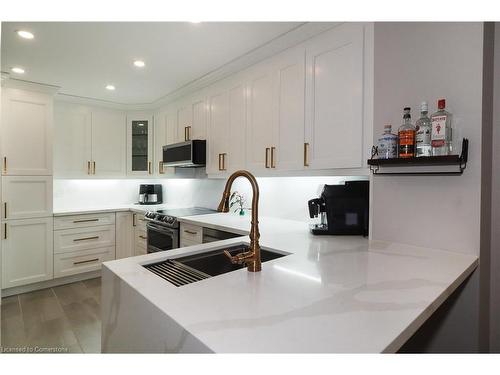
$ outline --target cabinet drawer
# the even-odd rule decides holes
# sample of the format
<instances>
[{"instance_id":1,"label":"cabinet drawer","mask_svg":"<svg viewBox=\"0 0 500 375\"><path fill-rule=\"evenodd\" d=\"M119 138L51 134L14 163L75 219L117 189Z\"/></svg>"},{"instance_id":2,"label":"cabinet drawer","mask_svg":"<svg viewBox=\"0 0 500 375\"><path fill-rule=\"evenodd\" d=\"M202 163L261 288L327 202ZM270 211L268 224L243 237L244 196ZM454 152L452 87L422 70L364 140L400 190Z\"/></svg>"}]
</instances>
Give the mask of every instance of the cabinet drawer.
<instances>
[{"instance_id":1,"label":"cabinet drawer","mask_svg":"<svg viewBox=\"0 0 500 375\"><path fill-rule=\"evenodd\" d=\"M55 230L75 228L81 228L115 224L115 212L111 213L107 213L89 214L81 215L59 216L54 218L54 228Z\"/></svg>"},{"instance_id":2,"label":"cabinet drawer","mask_svg":"<svg viewBox=\"0 0 500 375\"><path fill-rule=\"evenodd\" d=\"M83 251L59 254L55 254L54 259L54 276L55 278L68 276L80 273L95 271L101 269L101 263L115 259L115 248L113 245L112 247L108 247Z\"/></svg>"},{"instance_id":3,"label":"cabinet drawer","mask_svg":"<svg viewBox=\"0 0 500 375\"><path fill-rule=\"evenodd\" d=\"M203 231L202 227L194 225L181 223L180 228L180 238L183 239L200 244L202 243L202 231Z\"/></svg>"},{"instance_id":4,"label":"cabinet drawer","mask_svg":"<svg viewBox=\"0 0 500 375\"><path fill-rule=\"evenodd\" d=\"M114 246L115 242L115 227L110 225L86 228L69 229L54 231L54 253L61 253L72 252L105 247Z\"/></svg>"},{"instance_id":5,"label":"cabinet drawer","mask_svg":"<svg viewBox=\"0 0 500 375\"><path fill-rule=\"evenodd\" d=\"M136 228L138 228L145 231L146 229L147 221L144 217L144 214L134 213L133 216L133 226Z\"/></svg>"}]
</instances>

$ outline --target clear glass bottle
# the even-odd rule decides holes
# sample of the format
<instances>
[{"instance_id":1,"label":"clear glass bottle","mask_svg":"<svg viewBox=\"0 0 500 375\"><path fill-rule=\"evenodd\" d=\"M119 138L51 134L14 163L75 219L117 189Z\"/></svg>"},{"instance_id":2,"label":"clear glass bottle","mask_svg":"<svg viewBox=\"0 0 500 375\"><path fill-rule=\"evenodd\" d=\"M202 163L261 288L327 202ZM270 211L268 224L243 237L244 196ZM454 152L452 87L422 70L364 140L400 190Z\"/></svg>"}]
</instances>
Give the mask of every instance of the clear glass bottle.
<instances>
[{"instance_id":1,"label":"clear glass bottle","mask_svg":"<svg viewBox=\"0 0 500 375\"><path fill-rule=\"evenodd\" d=\"M415 124L416 136L416 157L428 156L432 156L431 136L432 128L431 124L431 120L428 116L428 105L425 101L421 103L421 117L417 120Z\"/></svg>"},{"instance_id":2,"label":"clear glass bottle","mask_svg":"<svg viewBox=\"0 0 500 375\"><path fill-rule=\"evenodd\" d=\"M432 156L437 156L448 155L452 153L452 114L446 111L445 108L446 104L445 99L440 99L438 102L438 111L431 116L432 132L431 138L432 152Z\"/></svg>"},{"instance_id":3,"label":"clear glass bottle","mask_svg":"<svg viewBox=\"0 0 500 375\"><path fill-rule=\"evenodd\" d=\"M411 122L411 113L410 115L411 107L405 107L404 110L403 120L403 124L399 127L398 134L398 150L399 158L409 158L414 157L415 153L415 129Z\"/></svg>"},{"instance_id":4,"label":"clear glass bottle","mask_svg":"<svg viewBox=\"0 0 500 375\"><path fill-rule=\"evenodd\" d=\"M392 127L389 123L384 126L384 132L378 140L378 159L384 159L395 158L399 155L397 155L398 140L398 136L392 133Z\"/></svg>"}]
</instances>

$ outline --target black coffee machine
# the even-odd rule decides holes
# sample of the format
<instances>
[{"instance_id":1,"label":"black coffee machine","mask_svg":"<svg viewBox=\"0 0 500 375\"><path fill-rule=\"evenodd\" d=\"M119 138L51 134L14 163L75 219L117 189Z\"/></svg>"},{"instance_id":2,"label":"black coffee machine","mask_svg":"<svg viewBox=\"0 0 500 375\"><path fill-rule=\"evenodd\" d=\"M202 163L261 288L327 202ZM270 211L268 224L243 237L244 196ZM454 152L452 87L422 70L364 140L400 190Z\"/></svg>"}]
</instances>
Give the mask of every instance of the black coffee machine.
<instances>
[{"instance_id":1,"label":"black coffee machine","mask_svg":"<svg viewBox=\"0 0 500 375\"><path fill-rule=\"evenodd\" d=\"M319 216L321 220L320 224L311 225L311 232L316 235L368 235L369 215L369 181L348 181L343 185L325 185L319 198L313 199L308 201L310 218L315 218Z\"/></svg>"},{"instance_id":2,"label":"black coffee machine","mask_svg":"<svg viewBox=\"0 0 500 375\"><path fill-rule=\"evenodd\" d=\"M151 205L158 204L162 204L162 184L141 184L139 188L139 192L138 203L141 204L147 204Z\"/></svg>"}]
</instances>

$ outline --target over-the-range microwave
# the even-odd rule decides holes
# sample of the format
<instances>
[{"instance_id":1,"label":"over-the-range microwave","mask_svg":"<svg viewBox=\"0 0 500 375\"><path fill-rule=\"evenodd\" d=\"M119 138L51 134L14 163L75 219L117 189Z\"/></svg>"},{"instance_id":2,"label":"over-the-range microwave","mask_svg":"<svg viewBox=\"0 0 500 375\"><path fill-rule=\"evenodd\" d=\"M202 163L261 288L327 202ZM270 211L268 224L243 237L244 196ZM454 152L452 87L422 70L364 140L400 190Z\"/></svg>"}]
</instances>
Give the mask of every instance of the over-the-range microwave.
<instances>
[{"instance_id":1,"label":"over-the-range microwave","mask_svg":"<svg viewBox=\"0 0 500 375\"><path fill-rule=\"evenodd\" d=\"M193 140L189 141L183 142L163 146L163 165L167 167L204 167L206 164L206 140Z\"/></svg>"}]
</instances>

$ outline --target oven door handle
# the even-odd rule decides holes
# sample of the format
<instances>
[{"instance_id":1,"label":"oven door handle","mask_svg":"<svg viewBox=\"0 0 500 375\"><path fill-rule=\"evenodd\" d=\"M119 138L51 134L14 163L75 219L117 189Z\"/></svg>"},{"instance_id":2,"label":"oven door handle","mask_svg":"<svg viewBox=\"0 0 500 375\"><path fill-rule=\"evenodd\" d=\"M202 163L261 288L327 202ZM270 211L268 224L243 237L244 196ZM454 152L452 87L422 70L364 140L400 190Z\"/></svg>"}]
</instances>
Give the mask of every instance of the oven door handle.
<instances>
[{"instance_id":1,"label":"oven door handle","mask_svg":"<svg viewBox=\"0 0 500 375\"><path fill-rule=\"evenodd\" d=\"M176 234L176 230L160 225L155 224L151 222L148 222L147 225L147 229L149 229L165 233L170 233L168 234L174 235Z\"/></svg>"}]
</instances>

